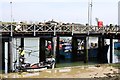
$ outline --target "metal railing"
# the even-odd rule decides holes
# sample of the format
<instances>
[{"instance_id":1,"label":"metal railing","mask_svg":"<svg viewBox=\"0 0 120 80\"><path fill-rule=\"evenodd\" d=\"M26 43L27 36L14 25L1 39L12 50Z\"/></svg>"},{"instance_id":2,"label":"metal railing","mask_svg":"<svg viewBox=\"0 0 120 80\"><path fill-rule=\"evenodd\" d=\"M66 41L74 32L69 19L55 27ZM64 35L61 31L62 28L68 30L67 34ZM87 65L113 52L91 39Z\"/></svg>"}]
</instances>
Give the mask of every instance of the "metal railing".
<instances>
[{"instance_id":1,"label":"metal railing","mask_svg":"<svg viewBox=\"0 0 120 80\"><path fill-rule=\"evenodd\" d=\"M48 32L53 32L54 34L54 35L58 32L65 32L72 33L72 35L74 34L89 33L120 33L120 27L118 26L104 26L100 28L97 26L86 26L82 25L70 24L56 24L58 25L54 24L44 24L46 23L38 24L12 24L12 25L8 23L9 24L4 23L6 24L1 23L0 26L0 32L11 32L11 25L12 27L12 33L16 32L20 33L18 32L27 32L25 33L29 32L33 32L35 36L36 32L42 32L40 33L45 32L43 33Z\"/></svg>"}]
</instances>

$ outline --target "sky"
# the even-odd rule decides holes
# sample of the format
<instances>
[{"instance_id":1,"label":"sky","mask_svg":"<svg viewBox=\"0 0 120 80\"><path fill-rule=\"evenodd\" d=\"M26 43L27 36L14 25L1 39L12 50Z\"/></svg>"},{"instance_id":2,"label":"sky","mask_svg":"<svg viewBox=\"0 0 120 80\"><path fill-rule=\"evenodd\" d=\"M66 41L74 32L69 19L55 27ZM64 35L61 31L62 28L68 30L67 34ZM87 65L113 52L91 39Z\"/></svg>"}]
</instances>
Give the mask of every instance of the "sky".
<instances>
[{"instance_id":1,"label":"sky","mask_svg":"<svg viewBox=\"0 0 120 80\"><path fill-rule=\"evenodd\" d=\"M90 0L0 0L0 21L7 22L11 21L11 6L10 1L12 1L12 12L13 18L12 20L16 22L22 21L33 22L42 22L52 20L52 19L58 22L72 23L76 23L85 24L88 22L88 1ZM115 24L113 25L118 24L118 4L119 0L93 0L92 15L92 24L95 25L96 25L96 21L95 18L99 18L99 20L103 21L104 25Z\"/></svg>"}]
</instances>

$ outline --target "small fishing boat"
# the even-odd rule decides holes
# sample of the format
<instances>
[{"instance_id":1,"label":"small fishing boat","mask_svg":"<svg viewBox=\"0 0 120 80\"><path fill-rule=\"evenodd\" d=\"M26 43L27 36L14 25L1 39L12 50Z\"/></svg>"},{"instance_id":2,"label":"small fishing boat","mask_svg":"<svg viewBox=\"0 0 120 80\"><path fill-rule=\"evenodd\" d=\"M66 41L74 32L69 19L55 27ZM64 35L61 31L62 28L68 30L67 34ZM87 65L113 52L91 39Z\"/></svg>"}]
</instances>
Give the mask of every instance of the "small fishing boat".
<instances>
[{"instance_id":1,"label":"small fishing boat","mask_svg":"<svg viewBox=\"0 0 120 80\"><path fill-rule=\"evenodd\" d=\"M46 61L44 61L37 63L32 64L28 63L25 63L21 62L25 59L24 58L20 58L20 64L17 66L16 67L15 72L24 71L40 71L46 69L53 69L55 66L55 59L53 58L46 58ZM15 64L16 66L16 63Z\"/></svg>"}]
</instances>

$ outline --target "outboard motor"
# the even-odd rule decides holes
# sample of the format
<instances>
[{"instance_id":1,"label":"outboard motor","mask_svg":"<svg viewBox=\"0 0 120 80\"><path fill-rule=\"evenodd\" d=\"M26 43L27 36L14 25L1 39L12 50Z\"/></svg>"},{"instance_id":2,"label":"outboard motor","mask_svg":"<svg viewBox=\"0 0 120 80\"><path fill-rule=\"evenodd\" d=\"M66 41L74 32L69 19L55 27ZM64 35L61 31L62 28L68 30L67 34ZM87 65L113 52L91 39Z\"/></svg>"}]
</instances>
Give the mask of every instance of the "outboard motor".
<instances>
[{"instance_id":1,"label":"outboard motor","mask_svg":"<svg viewBox=\"0 0 120 80\"><path fill-rule=\"evenodd\" d=\"M25 58L21 56L19 59L19 66L15 67L19 70L17 71L22 71L20 70L25 71L26 71L26 69L28 66L29 68L31 64L29 63L25 63L24 60Z\"/></svg>"}]
</instances>

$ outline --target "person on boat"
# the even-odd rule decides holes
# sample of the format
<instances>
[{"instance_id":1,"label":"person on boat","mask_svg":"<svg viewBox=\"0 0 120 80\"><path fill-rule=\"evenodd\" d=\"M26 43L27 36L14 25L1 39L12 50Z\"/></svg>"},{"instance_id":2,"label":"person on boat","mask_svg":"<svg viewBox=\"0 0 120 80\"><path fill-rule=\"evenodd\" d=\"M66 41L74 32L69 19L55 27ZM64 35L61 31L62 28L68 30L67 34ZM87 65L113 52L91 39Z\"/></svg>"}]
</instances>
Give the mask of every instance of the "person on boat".
<instances>
[{"instance_id":1,"label":"person on boat","mask_svg":"<svg viewBox=\"0 0 120 80\"><path fill-rule=\"evenodd\" d=\"M54 59L53 55L50 56L46 58L46 63L50 66L51 66L52 69L54 69L55 65L55 57Z\"/></svg>"},{"instance_id":2,"label":"person on boat","mask_svg":"<svg viewBox=\"0 0 120 80\"><path fill-rule=\"evenodd\" d=\"M48 41L48 43L45 51L46 55L46 57L48 57L52 55L52 46L51 41Z\"/></svg>"},{"instance_id":3,"label":"person on boat","mask_svg":"<svg viewBox=\"0 0 120 80\"><path fill-rule=\"evenodd\" d=\"M24 64L24 58L25 60L24 56L25 52L23 48L19 47L19 58L20 64Z\"/></svg>"},{"instance_id":4,"label":"person on boat","mask_svg":"<svg viewBox=\"0 0 120 80\"><path fill-rule=\"evenodd\" d=\"M48 48L50 52L52 50L52 46L51 41L48 41Z\"/></svg>"}]
</instances>

